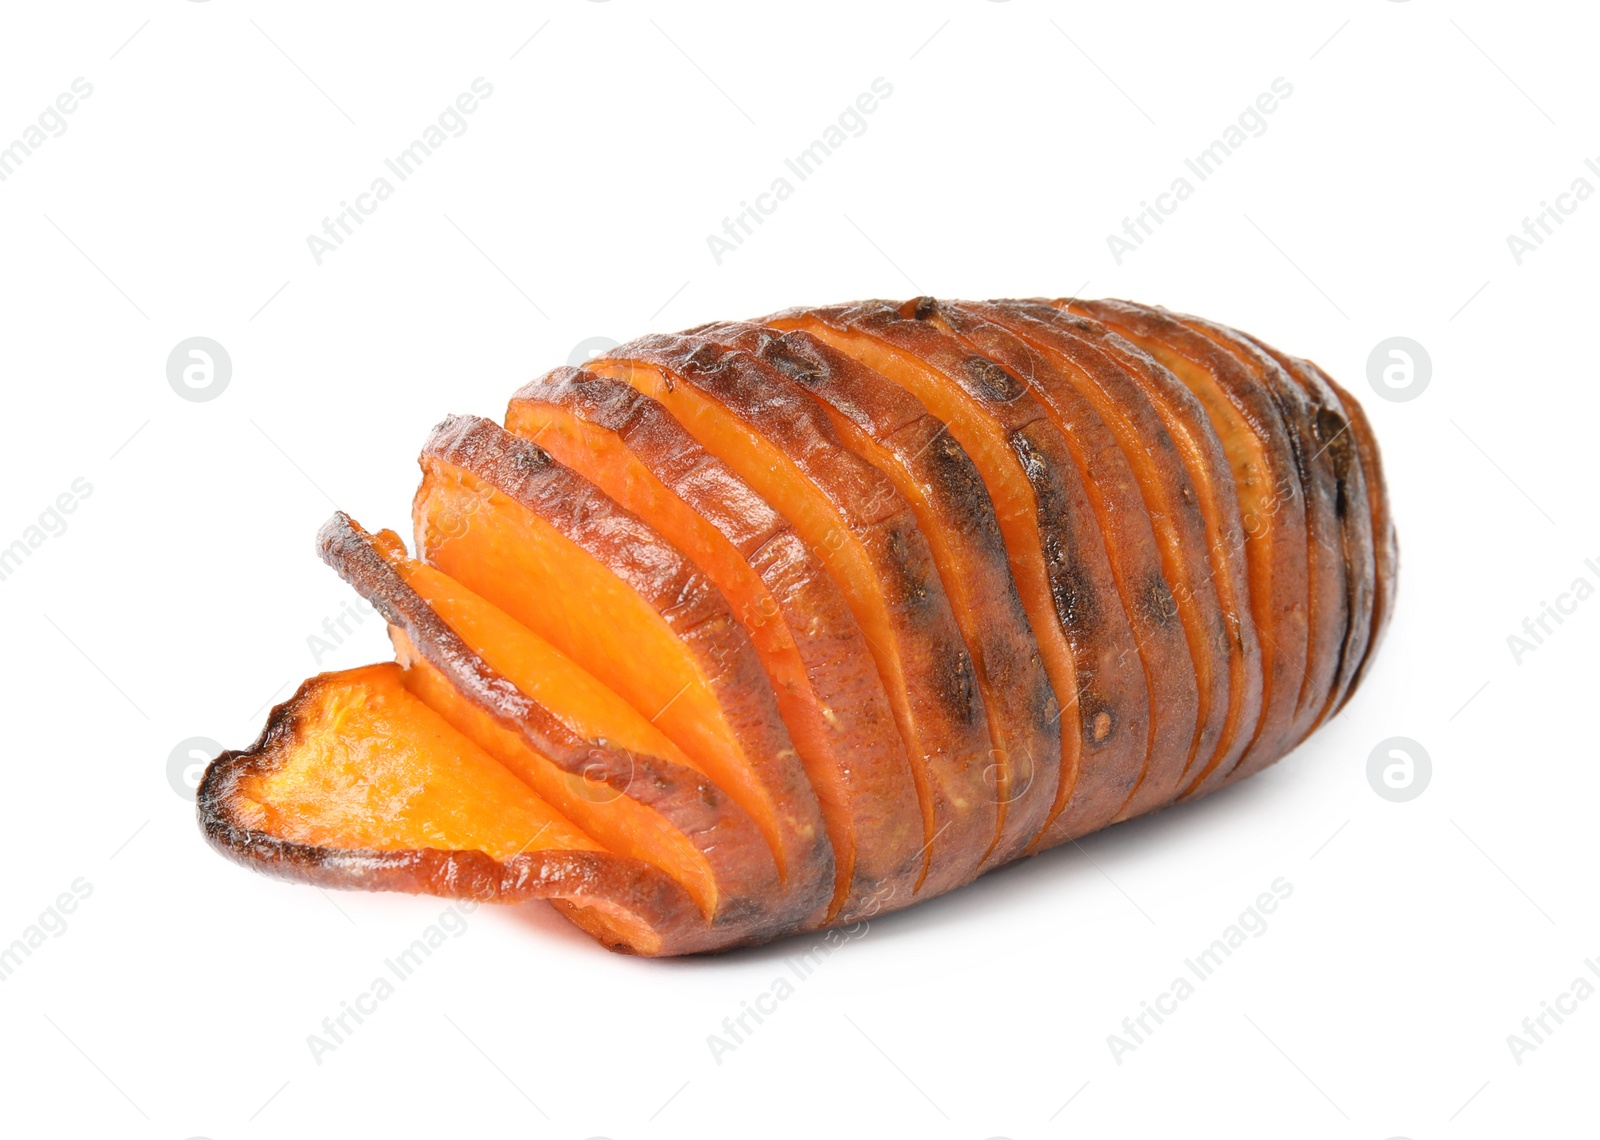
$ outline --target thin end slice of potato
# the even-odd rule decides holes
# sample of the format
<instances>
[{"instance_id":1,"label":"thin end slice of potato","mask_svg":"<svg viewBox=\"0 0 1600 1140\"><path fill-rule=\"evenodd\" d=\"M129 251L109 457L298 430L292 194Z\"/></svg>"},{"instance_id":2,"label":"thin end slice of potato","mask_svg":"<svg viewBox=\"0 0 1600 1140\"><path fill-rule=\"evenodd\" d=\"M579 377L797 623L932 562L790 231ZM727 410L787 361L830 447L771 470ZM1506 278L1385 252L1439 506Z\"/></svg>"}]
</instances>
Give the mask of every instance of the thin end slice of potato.
<instances>
[{"instance_id":1,"label":"thin end slice of potato","mask_svg":"<svg viewBox=\"0 0 1600 1140\"><path fill-rule=\"evenodd\" d=\"M275 708L261 737L247 750L223 753L210 765L198 791L199 813L206 838L223 854L254 869L324 887L391 890L501 903L546 899L567 902L569 915L613 949L650 955L703 944L704 919L681 887L654 867L603 850L502 766L406 690L398 664L380 664L310 678L290 700Z\"/></svg>"}]
</instances>

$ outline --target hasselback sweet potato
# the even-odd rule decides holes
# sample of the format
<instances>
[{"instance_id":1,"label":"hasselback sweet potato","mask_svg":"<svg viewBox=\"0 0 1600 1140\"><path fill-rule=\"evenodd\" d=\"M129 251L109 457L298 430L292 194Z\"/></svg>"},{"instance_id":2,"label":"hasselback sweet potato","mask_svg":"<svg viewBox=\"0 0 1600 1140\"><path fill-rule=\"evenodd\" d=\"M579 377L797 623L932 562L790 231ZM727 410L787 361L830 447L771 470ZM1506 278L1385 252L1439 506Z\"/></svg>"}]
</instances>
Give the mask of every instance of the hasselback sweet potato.
<instances>
[{"instance_id":1,"label":"hasselback sweet potato","mask_svg":"<svg viewBox=\"0 0 1600 1140\"><path fill-rule=\"evenodd\" d=\"M513 903L543 898L610 949L651 956L743 946L915 904L1026 854L1224 786L1274 762L1353 698L1394 611L1397 549L1376 440L1359 404L1315 365L1217 323L1119 300L938 301L926 297L801 309L640 339L528 383L510 401L504 423L454 415L427 437L413 512L415 557L392 531L369 533L339 513L319 533L318 551L388 622L397 660L313 678L273 713L255 745L214 759L197 794L202 832L224 855L260 870L329 887L398 890Z\"/></svg>"}]
</instances>

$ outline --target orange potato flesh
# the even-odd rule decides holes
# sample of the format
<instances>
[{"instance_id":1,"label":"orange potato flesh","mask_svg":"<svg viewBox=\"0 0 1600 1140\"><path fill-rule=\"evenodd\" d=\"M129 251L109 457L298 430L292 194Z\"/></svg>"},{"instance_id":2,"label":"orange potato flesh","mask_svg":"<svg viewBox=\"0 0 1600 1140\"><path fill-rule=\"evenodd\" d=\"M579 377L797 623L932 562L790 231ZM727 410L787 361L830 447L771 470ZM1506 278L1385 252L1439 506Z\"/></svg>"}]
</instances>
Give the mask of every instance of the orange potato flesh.
<instances>
[{"instance_id":1,"label":"orange potato flesh","mask_svg":"<svg viewBox=\"0 0 1600 1140\"><path fill-rule=\"evenodd\" d=\"M399 667L385 663L351 671L302 714L302 742L279 768L242 777L235 810L238 823L289 841L314 847L396 851L426 848L481 851L500 862L535 849L598 850L600 846L569 822L496 759L482 750L404 688Z\"/></svg>"},{"instance_id":2,"label":"orange potato flesh","mask_svg":"<svg viewBox=\"0 0 1600 1140\"><path fill-rule=\"evenodd\" d=\"M657 866L681 883L708 916L716 912L719 892L710 863L692 842L654 810L603 782L561 768L463 694L414 650L402 631L391 632L406 669L405 687L536 791L577 826L611 850ZM409 560L396 566L402 577L458 635L496 671L550 711L583 739L605 741L613 748L694 768L693 762L634 709L536 634L438 570Z\"/></svg>"},{"instance_id":3,"label":"orange potato flesh","mask_svg":"<svg viewBox=\"0 0 1600 1140\"><path fill-rule=\"evenodd\" d=\"M643 361L608 359L593 361L589 368L598 375L620 380L665 406L679 423L707 449L739 473L769 503L783 514L812 549L821 553L862 628L877 664L909 754L922 812L925 842L917 891L927 884L942 826L937 820L943 795L935 789L927 758L942 751L947 742L928 740L912 704L907 672L900 655L900 638L881 587L873 559L840 509L827 499L784 451L742 424L730 411L688 383L675 383L661 367Z\"/></svg>"},{"instance_id":4,"label":"orange potato flesh","mask_svg":"<svg viewBox=\"0 0 1600 1140\"><path fill-rule=\"evenodd\" d=\"M558 648L641 713L754 819L785 872L784 848L770 796L755 775L702 670L661 615L612 572L546 521L466 471L430 458L415 506L419 547L428 561Z\"/></svg>"},{"instance_id":5,"label":"orange potato flesh","mask_svg":"<svg viewBox=\"0 0 1600 1140\"><path fill-rule=\"evenodd\" d=\"M858 822L887 821L875 807L858 799L847 770L852 756L838 753L838 734L864 732L866 725L842 725L839 718L862 715L855 708L836 710L821 700L782 607L755 568L716 525L677 495L612 431L583 419L566 409L531 397L513 400L506 415L506 428L538 443L560 461L583 475L625 508L644 519L695 562L727 598L743 624L768 673L781 713L816 791L835 853L835 888L829 918L841 911L852 893L857 865L856 821L851 808L871 813ZM889 764L888 756L855 756L856 765ZM880 867L877 872L885 881L889 875Z\"/></svg>"}]
</instances>

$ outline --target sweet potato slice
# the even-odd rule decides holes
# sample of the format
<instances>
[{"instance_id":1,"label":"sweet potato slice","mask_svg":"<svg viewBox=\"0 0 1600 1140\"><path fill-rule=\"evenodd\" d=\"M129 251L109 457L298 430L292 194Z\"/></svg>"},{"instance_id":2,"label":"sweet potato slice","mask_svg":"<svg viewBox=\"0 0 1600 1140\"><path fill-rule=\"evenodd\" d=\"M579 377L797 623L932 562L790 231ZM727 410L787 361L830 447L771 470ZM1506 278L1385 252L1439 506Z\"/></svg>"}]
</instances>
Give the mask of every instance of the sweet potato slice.
<instances>
[{"instance_id":1,"label":"sweet potato slice","mask_svg":"<svg viewBox=\"0 0 1600 1140\"><path fill-rule=\"evenodd\" d=\"M421 455L423 478L413 506L417 548L423 558L520 622L623 698L695 762L760 828L777 863L788 915L797 918L825 908L832 894L833 858L816 797L780 717L772 692L749 640L715 587L650 527L533 444L480 417L452 417L435 428Z\"/></svg>"},{"instance_id":2,"label":"sweet potato slice","mask_svg":"<svg viewBox=\"0 0 1600 1140\"><path fill-rule=\"evenodd\" d=\"M1197 604L1202 614L1185 629L1203 631L1209 626L1213 594L1224 632L1221 643L1206 639L1223 657L1212 668L1227 670L1227 711L1221 734L1209 760L1187 774L1183 797L1214 789L1249 745L1262 710L1262 669L1260 645L1251 611L1243 531L1233 476L1220 442L1197 398L1168 370L1148 354L1097 322L1039 302L992 302L1025 321L1020 330L1039 341L1079 355L1087 347L1114 366L1104 377L1119 384L1133 383L1158 419L1139 418L1139 431L1156 437L1163 429L1189 475L1189 486L1176 489L1180 501L1193 494L1190 510L1175 509L1168 520L1185 552L1175 595L1177 602ZM1146 409L1130 396L1115 402L1136 413ZM1201 535L1194 535L1195 515L1200 521ZM1191 636L1191 650L1200 652ZM1214 671L1209 684L1218 684Z\"/></svg>"},{"instance_id":3,"label":"sweet potato slice","mask_svg":"<svg viewBox=\"0 0 1600 1140\"><path fill-rule=\"evenodd\" d=\"M1270 762L1286 753L1298 740L1296 717L1302 684L1308 668L1308 580L1305 504L1293 438L1275 401L1230 354L1163 311L1122 301L1069 299L1055 303L1076 314L1097 320L1152 355L1182 381L1198 398L1227 455L1239 498L1250 584L1251 607L1262 652L1264 705L1249 746L1234 766L1235 771Z\"/></svg>"},{"instance_id":4,"label":"sweet potato slice","mask_svg":"<svg viewBox=\"0 0 1600 1140\"><path fill-rule=\"evenodd\" d=\"M1028 322L1009 307L971 303L952 304L912 302L912 310L963 346L1024 381L1065 441L1105 536L1123 606L1129 614L1153 692L1166 701L1187 700L1192 710L1181 768L1155 763L1129 805L1136 812L1171 802L1203 753L1207 758L1216 746L1227 712L1226 672L1211 669L1209 635L1222 632L1212 592L1212 614L1201 614L1205 595L1198 594L1188 568L1201 549L1197 540L1186 548L1181 528L1195 495L1173 445L1141 393L1121 377L1108 361L1069 343L1031 343L1018 333L1030 329Z\"/></svg>"},{"instance_id":5,"label":"sweet potato slice","mask_svg":"<svg viewBox=\"0 0 1600 1140\"><path fill-rule=\"evenodd\" d=\"M1373 512L1386 509L1385 496L1369 488L1369 469L1379 466L1360 407L1312 361L1293 357L1239 331L1225 328L1226 335L1254 346L1275 360L1302 388L1315 411L1313 426L1319 453L1330 457L1337 494L1335 512L1340 528L1340 552L1345 570L1349 620L1337 681L1312 731L1347 702L1360 680L1365 662L1369 659L1371 642L1381 627L1392 589L1393 561L1392 528L1383 532L1383 542ZM1194 318L1187 318L1198 327L1222 328Z\"/></svg>"},{"instance_id":6,"label":"sweet potato slice","mask_svg":"<svg viewBox=\"0 0 1600 1140\"><path fill-rule=\"evenodd\" d=\"M320 555L385 617L403 666L405 687L590 835L617 853L653 864L682 883L721 935L732 940L759 919L780 922L794 919L785 913L775 863L756 824L685 754L620 698L518 622L439 571L407 558L400 537L387 530L371 536L340 512L319 533Z\"/></svg>"},{"instance_id":7,"label":"sweet potato slice","mask_svg":"<svg viewBox=\"0 0 1600 1140\"><path fill-rule=\"evenodd\" d=\"M865 639L840 590L790 524L723 462L704 450L659 404L623 383L563 367L526 386L513 397L506 413L506 428L533 441L653 527L696 564L727 598L762 659L783 716L816 791L834 852L837 876L829 920L850 921L866 906L879 907L887 892L909 896L923 868L921 812L905 749Z\"/></svg>"},{"instance_id":8,"label":"sweet potato slice","mask_svg":"<svg viewBox=\"0 0 1600 1140\"><path fill-rule=\"evenodd\" d=\"M1198 707L1190 751L1178 784L1164 790L1168 800L1245 747L1260 706L1246 685L1259 686L1259 667L1248 677L1242 652L1237 670L1231 661L1236 638L1216 580L1217 567L1207 537L1207 503L1214 503L1215 491L1203 485L1208 474L1185 421L1163 405L1174 392L1183 394L1188 412L1200 414L1193 396L1170 374L1164 376L1170 391L1107 343L1110 333L1097 323L1066 314L1039 302L942 305L938 312L970 343L1028 377L1070 440L1079 437L1092 457L1118 451L1125 457L1148 523L1168 595L1162 598L1152 584L1154 616L1187 646L1187 659L1168 648L1168 661L1194 670ZM1123 513L1139 516L1139 506L1128 503ZM1245 717L1248 727L1242 735L1237 729Z\"/></svg>"},{"instance_id":9,"label":"sweet potato slice","mask_svg":"<svg viewBox=\"0 0 1600 1140\"><path fill-rule=\"evenodd\" d=\"M1297 702L1296 733L1303 740L1342 694L1346 653L1354 623L1353 606L1360 582L1345 558L1347 506L1350 501L1335 466L1342 460L1347 471L1349 450L1333 451L1345 439L1343 418L1326 405L1316 386L1303 382L1255 342L1234 336L1226 327L1185 315L1173 314L1182 325L1201 334L1235 358L1279 407L1293 445L1305 508L1308 580L1308 663Z\"/></svg>"},{"instance_id":10,"label":"sweet potato slice","mask_svg":"<svg viewBox=\"0 0 1600 1140\"><path fill-rule=\"evenodd\" d=\"M998 807L983 785L990 746L986 710L968 655L914 513L884 476L845 448L819 404L776 383L768 367L752 357L690 335L646 338L619 347L590 365L591 371L625 382L663 405L685 429L786 517L829 570L866 636L908 752L923 814L925 867L917 890L938 893L973 879L994 837Z\"/></svg>"},{"instance_id":11,"label":"sweet potato slice","mask_svg":"<svg viewBox=\"0 0 1600 1140\"><path fill-rule=\"evenodd\" d=\"M856 305L789 311L764 319L773 328L805 331L906 389L943 421L977 466L996 509L1010 563L1064 715L1078 714L1083 757L1073 783L1059 787L1049 834L1054 841L1084 834L1125 815L1160 745L1159 762L1180 771L1192 725L1179 725L1185 709L1163 709L1154 694L1089 495L1059 432L1022 381L988 359L966 351L937 329L917 319L916 304L904 314L881 301Z\"/></svg>"},{"instance_id":12,"label":"sweet potato slice","mask_svg":"<svg viewBox=\"0 0 1600 1140\"><path fill-rule=\"evenodd\" d=\"M503 767L407 691L396 664L380 664L310 678L290 700L274 709L261 736L248 750L224 752L209 766L196 796L205 838L221 853L249 867L326 887L391 890L504 903L543 898L567 903L566 914L613 949L645 954L678 953L707 946L708 927L684 889L648 864L604 851Z\"/></svg>"},{"instance_id":13,"label":"sweet potato slice","mask_svg":"<svg viewBox=\"0 0 1600 1140\"><path fill-rule=\"evenodd\" d=\"M1324 374L1325 381L1341 401L1354 437L1366 487L1372 528L1375 571L1372 626L1363 656L1351 685L1351 693L1364 678L1393 615L1398 578L1398 543L1377 441L1365 412L1359 402L1337 382Z\"/></svg>"},{"instance_id":14,"label":"sweet potato slice","mask_svg":"<svg viewBox=\"0 0 1600 1140\"><path fill-rule=\"evenodd\" d=\"M910 394L859 363L803 332L779 332L751 323L727 323L697 329L696 335L754 355L776 373L772 382L795 386L820 402L844 444L884 474L915 511L971 658L988 715L991 737L988 789L998 804L997 832L987 860L999 864L1020 855L1040 832L1054 803L1062 757L1061 713L1013 579L993 505L974 464L945 426ZM1066 737L1072 752L1068 763L1076 768L1079 744L1076 726Z\"/></svg>"}]
</instances>

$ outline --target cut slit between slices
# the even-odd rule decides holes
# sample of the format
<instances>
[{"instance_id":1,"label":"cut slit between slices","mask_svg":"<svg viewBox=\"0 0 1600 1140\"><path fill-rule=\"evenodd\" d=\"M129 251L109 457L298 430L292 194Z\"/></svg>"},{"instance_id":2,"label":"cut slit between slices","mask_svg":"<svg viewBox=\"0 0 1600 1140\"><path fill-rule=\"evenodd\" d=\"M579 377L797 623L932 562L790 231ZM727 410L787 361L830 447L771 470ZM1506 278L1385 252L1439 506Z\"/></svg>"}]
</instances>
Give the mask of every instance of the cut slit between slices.
<instances>
[{"instance_id":1,"label":"cut slit between slices","mask_svg":"<svg viewBox=\"0 0 1600 1140\"><path fill-rule=\"evenodd\" d=\"M716 589L650 528L535 445L477 417L454 417L438 426L422 452L423 479L413 507L418 549L426 560L537 634L628 703L684 753L757 823L786 884L785 905L799 912L825 903L833 878L832 855L816 801L746 636Z\"/></svg>"},{"instance_id":2,"label":"cut slit between slices","mask_svg":"<svg viewBox=\"0 0 1600 1140\"><path fill-rule=\"evenodd\" d=\"M764 366L750 357L687 336L645 338L590 364L593 373L623 382L660 403L709 452L728 465L787 520L825 566L845 596L870 649L910 759L924 826L917 889L945 890L974 876L982 847L967 860L975 830L991 833L996 806L982 788L982 764L975 761L989 749L985 712L966 653L913 514L879 473L840 447L821 409L773 392L764 381ZM960 858L941 859L946 850L961 853ZM807 469L821 463L828 471Z\"/></svg>"},{"instance_id":3,"label":"cut slit between slices","mask_svg":"<svg viewBox=\"0 0 1600 1140\"><path fill-rule=\"evenodd\" d=\"M832 580L784 519L719 460L709 454L657 403L620 382L570 368L557 370L517 392L507 409L506 428L535 442L652 526L711 578L731 604L765 665L781 710L818 797L836 858L835 891L828 918L848 917L885 888L910 890L920 867L921 823L903 743L858 626Z\"/></svg>"},{"instance_id":4,"label":"cut slit between slices","mask_svg":"<svg viewBox=\"0 0 1600 1140\"><path fill-rule=\"evenodd\" d=\"M536 635L441 572L416 562L396 565L401 576L483 661L565 724L580 740L605 742L607 754L620 754L628 771L610 773L598 747L585 768L565 770L464 695L417 651L403 630L391 628L406 688L560 811L577 826L615 852L653 864L682 883L709 918L717 910L719 891L713 867L693 842L656 811L630 797L633 781L643 777L641 758L648 757L698 771L692 761L626 703Z\"/></svg>"},{"instance_id":5,"label":"cut slit between slices","mask_svg":"<svg viewBox=\"0 0 1600 1140\"><path fill-rule=\"evenodd\" d=\"M867 303L838 310L789 311L765 319L764 324L778 330L800 330L905 388L945 424L977 466L994 505L1015 580L1062 711L1063 734L1075 729L1083 745L1079 764L1072 770L1063 768L1053 806L1035 842L1056 831L1075 836L1113 821L1132 797L1144 775L1153 733L1149 690L1142 671L1122 667L1139 654L1113 585L1103 537L1090 521L1080 482L1067 483L1065 465L1047 461L1050 440L1027 428L1055 430L1042 421L1014 430L970 390L913 356L853 327L851 319L860 309L880 313L881 304Z\"/></svg>"},{"instance_id":6,"label":"cut slit between slices","mask_svg":"<svg viewBox=\"0 0 1600 1140\"><path fill-rule=\"evenodd\" d=\"M998 805L995 834L982 859L1007 861L1026 849L1042 828L1056 797L1065 749L1069 769L1076 769L1079 741L1075 725L1064 734L1058 705L1014 581L992 501L974 463L941 420L908 392L867 367L801 331L779 332L754 323L710 325L695 334L750 354L769 367L772 383L811 397L820 406L843 444L883 474L915 513L972 661L988 715L992 749L985 769L993 772L991 792Z\"/></svg>"}]
</instances>

